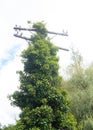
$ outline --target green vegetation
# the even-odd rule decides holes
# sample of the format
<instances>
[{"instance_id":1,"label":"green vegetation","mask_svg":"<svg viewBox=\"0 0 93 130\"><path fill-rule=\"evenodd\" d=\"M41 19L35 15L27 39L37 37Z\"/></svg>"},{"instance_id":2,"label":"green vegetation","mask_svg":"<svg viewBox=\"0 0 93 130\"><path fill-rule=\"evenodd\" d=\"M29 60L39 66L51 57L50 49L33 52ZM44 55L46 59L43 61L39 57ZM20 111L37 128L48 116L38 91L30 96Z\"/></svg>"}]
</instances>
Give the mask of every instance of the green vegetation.
<instances>
[{"instance_id":1,"label":"green vegetation","mask_svg":"<svg viewBox=\"0 0 93 130\"><path fill-rule=\"evenodd\" d=\"M70 98L72 102L71 108L72 112L76 118L78 122L78 123L82 124L83 128L83 130L92 130L93 126L93 96L93 92L92 94L93 90L93 64L89 65L91 66L85 67L84 67L83 63L83 59L79 52L77 51L72 50L72 61L73 61L71 65L69 65L67 71L68 69L69 78L66 82L65 80L65 89L69 91L68 92Z\"/></svg>"},{"instance_id":2,"label":"green vegetation","mask_svg":"<svg viewBox=\"0 0 93 130\"><path fill-rule=\"evenodd\" d=\"M34 28L38 31L32 35L31 36L31 42L25 50L21 53L22 61L24 67L23 71L19 71L18 73L20 77L20 85L17 91L16 91L9 97L11 101L11 104L20 108L21 112L19 116L19 120L17 120L15 125L11 125L2 127L0 124L0 130L92 130L93 128L93 93L92 95L93 89L93 64L89 65L91 66L84 67L83 62L83 58L78 51L76 51L72 50L72 63L68 66L67 71L67 79L63 79L58 73L59 69L59 65L58 63L59 59L57 56L58 48L54 46L48 38L47 35L47 29L45 28L45 24L41 22L38 22L33 24L33 28Z\"/></svg>"},{"instance_id":3,"label":"green vegetation","mask_svg":"<svg viewBox=\"0 0 93 130\"><path fill-rule=\"evenodd\" d=\"M20 115L20 119L17 122L16 127L17 125L17 130L63 130L61 129L68 130L74 130L78 129L76 127L77 123L70 109L70 102L65 91L62 90L62 77L58 75L60 74L58 73L59 67L58 62L59 58L56 56L58 49L58 48L53 45L47 37L47 31L45 27L44 23L37 22L32 26L37 29L37 32L31 36L31 40L32 42L28 47L27 49L22 52L22 62L24 65L24 70L18 72L20 76L20 85L19 90L14 92L11 96L11 100L13 105L20 107L21 111Z\"/></svg>"},{"instance_id":4,"label":"green vegetation","mask_svg":"<svg viewBox=\"0 0 93 130\"><path fill-rule=\"evenodd\" d=\"M9 125L7 126L3 126L0 130L17 130L15 125Z\"/></svg>"}]
</instances>

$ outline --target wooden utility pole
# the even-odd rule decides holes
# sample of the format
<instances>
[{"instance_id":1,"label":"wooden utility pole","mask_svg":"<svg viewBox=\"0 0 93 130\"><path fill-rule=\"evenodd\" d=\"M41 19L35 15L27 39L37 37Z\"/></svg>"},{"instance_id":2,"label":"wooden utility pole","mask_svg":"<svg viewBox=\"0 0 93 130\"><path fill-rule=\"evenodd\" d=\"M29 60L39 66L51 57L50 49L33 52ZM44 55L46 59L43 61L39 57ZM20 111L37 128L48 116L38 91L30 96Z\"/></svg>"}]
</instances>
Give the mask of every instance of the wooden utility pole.
<instances>
[{"instance_id":1,"label":"wooden utility pole","mask_svg":"<svg viewBox=\"0 0 93 130\"><path fill-rule=\"evenodd\" d=\"M29 38L25 36L22 35L22 33L19 34L20 31L26 31L33 32L37 32L37 29L33 28L32 29L28 28L23 28L19 26L18 28L17 24L14 28L15 32L16 30L16 34L14 34L14 36L25 40L27 41L31 41L31 38ZM64 36L68 36L68 34L64 32L62 33L55 32L49 31L46 32L49 34L57 35ZM65 48L57 47L62 50L69 51L69 50Z\"/></svg>"}]
</instances>

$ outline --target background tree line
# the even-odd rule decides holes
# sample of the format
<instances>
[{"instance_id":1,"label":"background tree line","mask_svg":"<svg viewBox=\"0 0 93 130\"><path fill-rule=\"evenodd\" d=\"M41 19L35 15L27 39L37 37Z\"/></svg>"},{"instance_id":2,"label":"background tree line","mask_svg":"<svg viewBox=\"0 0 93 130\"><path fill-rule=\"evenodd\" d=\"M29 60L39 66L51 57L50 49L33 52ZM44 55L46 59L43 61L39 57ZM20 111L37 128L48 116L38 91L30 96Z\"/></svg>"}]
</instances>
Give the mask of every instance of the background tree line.
<instances>
[{"instance_id":1,"label":"background tree line","mask_svg":"<svg viewBox=\"0 0 93 130\"><path fill-rule=\"evenodd\" d=\"M81 123L83 127L82 129L85 130L92 130L93 128L93 63L89 64L91 65L85 66L83 62L83 58L79 52L80 51L76 51L72 49L72 55L71 60L72 58L72 62L67 68L67 76L69 77L68 79L64 81L64 90L65 88L68 92L69 97L71 100L71 110L74 115L79 123Z\"/></svg>"}]
</instances>

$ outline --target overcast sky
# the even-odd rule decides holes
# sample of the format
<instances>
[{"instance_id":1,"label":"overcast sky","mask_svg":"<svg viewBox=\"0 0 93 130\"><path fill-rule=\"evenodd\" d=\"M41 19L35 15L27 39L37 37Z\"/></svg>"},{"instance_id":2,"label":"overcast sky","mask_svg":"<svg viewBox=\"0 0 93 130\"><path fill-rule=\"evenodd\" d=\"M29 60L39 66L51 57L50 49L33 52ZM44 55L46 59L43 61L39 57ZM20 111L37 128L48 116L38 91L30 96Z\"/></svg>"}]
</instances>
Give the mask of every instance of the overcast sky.
<instances>
[{"instance_id":1,"label":"overcast sky","mask_svg":"<svg viewBox=\"0 0 93 130\"><path fill-rule=\"evenodd\" d=\"M12 92L16 90L18 85L19 85L18 79L18 75L16 75L16 71L21 69L22 67L19 56L21 51L25 48L26 48L26 42L20 39L18 39L13 36L14 32L13 28L17 23L17 25L21 25L22 27L26 26L27 20L31 20L33 22L42 21L42 20L46 22L47 24L47 28L51 31L60 32L64 31L68 31L69 36L67 37L58 37L58 36L53 39L54 44L55 44L61 47L69 48L74 45L77 49L78 48L83 57L84 57L85 63L89 63L93 61L93 30L93 1L91 0L0 0L0 120L1 124L6 125L12 123L14 123L18 116L19 110L18 108L11 107L10 103L7 98L7 95ZM68 62L70 59L70 52L68 52L60 51L60 65L64 67L65 66L67 66Z\"/></svg>"}]
</instances>

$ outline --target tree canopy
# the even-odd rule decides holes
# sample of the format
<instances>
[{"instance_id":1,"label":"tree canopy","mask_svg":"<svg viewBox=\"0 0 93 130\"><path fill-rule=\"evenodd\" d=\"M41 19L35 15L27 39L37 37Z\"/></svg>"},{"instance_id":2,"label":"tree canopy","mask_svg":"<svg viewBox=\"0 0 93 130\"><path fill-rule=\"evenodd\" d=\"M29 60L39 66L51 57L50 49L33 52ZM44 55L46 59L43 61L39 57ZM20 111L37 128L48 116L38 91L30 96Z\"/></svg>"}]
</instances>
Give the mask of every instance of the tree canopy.
<instances>
[{"instance_id":1,"label":"tree canopy","mask_svg":"<svg viewBox=\"0 0 93 130\"><path fill-rule=\"evenodd\" d=\"M84 67L83 60L83 58L79 52L79 51L72 50L72 64L69 65L67 69L68 73L66 74L69 74L69 80L68 78L66 82L65 80L66 85L65 83L65 89L68 90L69 97L70 97L72 102L71 105L71 110L72 112L75 116L79 124L80 123L81 123L83 127L82 129L85 130L92 130L93 128L93 93L92 95L93 89L93 64L89 65L91 66Z\"/></svg>"}]
</instances>

